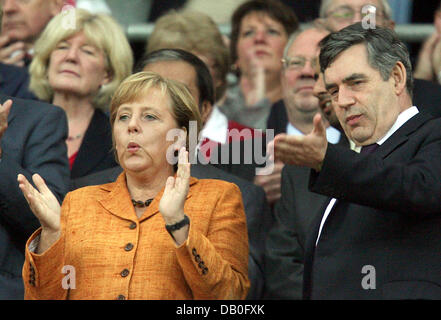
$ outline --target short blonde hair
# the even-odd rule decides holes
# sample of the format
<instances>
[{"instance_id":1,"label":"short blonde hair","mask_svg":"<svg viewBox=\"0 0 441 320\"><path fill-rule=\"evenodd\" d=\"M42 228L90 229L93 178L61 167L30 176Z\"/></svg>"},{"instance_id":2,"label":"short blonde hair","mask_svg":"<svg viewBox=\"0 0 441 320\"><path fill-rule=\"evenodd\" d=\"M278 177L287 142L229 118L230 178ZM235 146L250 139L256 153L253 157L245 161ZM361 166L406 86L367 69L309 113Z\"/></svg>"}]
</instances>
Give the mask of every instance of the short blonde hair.
<instances>
[{"instance_id":1,"label":"short blonde hair","mask_svg":"<svg viewBox=\"0 0 441 320\"><path fill-rule=\"evenodd\" d=\"M229 51L224 41L221 33L217 25L210 16L200 12L194 11L177 11L173 10L159 18L155 23L154 29L148 39L146 49L146 54L161 49L181 49L196 54L202 55L213 60L214 64L213 68L217 74L216 77L222 81L215 89L215 102L224 96L227 86L227 76L230 66L229 55Z\"/></svg>"},{"instance_id":2,"label":"short blonde hair","mask_svg":"<svg viewBox=\"0 0 441 320\"><path fill-rule=\"evenodd\" d=\"M35 54L29 70L30 72L30 89L42 100L52 102L54 92L49 83L47 75L51 54L58 44L62 41L82 31L91 44L101 50L106 58L105 62L111 79L109 83L101 87L95 96L92 103L97 108L107 110L112 95L122 80L131 74L133 66L133 54L129 43L120 25L111 17L105 14L94 14L82 9L72 9L72 11L64 12L53 18L47 26L35 44ZM63 19L68 19L67 14L72 14L75 18L75 24L67 26Z\"/></svg>"},{"instance_id":3,"label":"short blonde hair","mask_svg":"<svg viewBox=\"0 0 441 320\"><path fill-rule=\"evenodd\" d=\"M179 128L185 127L187 132L186 141L186 148L189 150L190 121L196 121L197 129L197 137L202 127L202 121L199 109L192 95L185 85L177 81L165 78L153 72L138 72L125 79L116 90L112 98L110 105L110 120L112 128L112 134L113 144L115 147L115 141L113 135L113 129L119 107L124 104L141 100L148 92L151 88L157 88L170 98L171 113L176 121Z\"/></svg>"}]
</instances>

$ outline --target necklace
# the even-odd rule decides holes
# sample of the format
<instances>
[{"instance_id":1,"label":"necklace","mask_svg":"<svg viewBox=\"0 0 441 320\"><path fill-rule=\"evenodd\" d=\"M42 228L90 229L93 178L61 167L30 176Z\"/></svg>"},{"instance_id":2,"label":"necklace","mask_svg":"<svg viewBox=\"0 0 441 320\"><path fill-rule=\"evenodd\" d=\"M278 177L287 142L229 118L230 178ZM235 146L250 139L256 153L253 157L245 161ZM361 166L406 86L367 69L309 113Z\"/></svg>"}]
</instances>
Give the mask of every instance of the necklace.
<instances>
[{"instance_id":1,"label":"necklace","mask_svg":"<svg viewBox=\"0 0 441 320\"><path fill-rule=\"evenodd\" d=\"M132 203L135 207L148 207L153 200L154 199L148 199L144 202L142 201L131 199Z\"/></svg>"},{"instance_id":2,"label":"necklace","mask_svg":"<svg viewBox=\"0 0 441 320\"><path fill-rule=\"evenodd\" d=\"M78 134L74 136L67 136L69 137L65 140L69 141L73 141L78 139L82 137L84 135L82 134Z\"/></svg>"}]
</instances>

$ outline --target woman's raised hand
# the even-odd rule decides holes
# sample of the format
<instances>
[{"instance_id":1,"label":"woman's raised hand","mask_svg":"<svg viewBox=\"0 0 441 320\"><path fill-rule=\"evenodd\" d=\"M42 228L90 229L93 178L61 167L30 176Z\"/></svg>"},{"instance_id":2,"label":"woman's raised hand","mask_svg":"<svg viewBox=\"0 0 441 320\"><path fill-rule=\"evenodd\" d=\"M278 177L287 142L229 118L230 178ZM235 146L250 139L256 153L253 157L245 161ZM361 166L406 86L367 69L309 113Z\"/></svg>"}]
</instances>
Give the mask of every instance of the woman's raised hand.
<instances>
[{"instance_id":1,"label":"woman's raised hand","mask_svg":"<svg viewBox=\"0 0 441 320\"><path fill-rule=\"evenodd\" d=\"M176 223L182 220L184 216L184 204L189 190L190 170L190 164L188 158L188 152L185 147L182 147L179 152L178 163L178 168L176 178L171 176L167 179L165 189L159 204L159 209L167 225L170 225Z\"/></svg>"},{"instance_id":2,"label":"woman's raised hand","mask_svg":"<svg viewBox=\"0 0 441 320\"><path fill-rule=\"evenodd\" d=\"M60 205L57 199L49 189L40 175L36 174L32 175L33 182L37 188L36 190L23 174L19 174L17 179L19 183L19 187L21 190L35 216L39 219L42 228L44 232L58 233L60 230L60 214L61 210Z\"/></svg>"}]
</instances>

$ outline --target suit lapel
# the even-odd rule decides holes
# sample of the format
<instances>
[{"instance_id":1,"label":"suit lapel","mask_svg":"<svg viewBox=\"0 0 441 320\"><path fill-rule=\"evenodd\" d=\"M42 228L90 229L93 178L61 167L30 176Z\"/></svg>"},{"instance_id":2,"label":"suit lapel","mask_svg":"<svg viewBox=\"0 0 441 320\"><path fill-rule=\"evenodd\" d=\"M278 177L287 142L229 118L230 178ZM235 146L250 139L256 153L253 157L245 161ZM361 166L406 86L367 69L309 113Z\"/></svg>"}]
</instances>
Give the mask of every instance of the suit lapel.
<instances>
[{"instance_id":1,"label":"suit lapel","mask_svg":"<svg viewBox=\"0 0 441 320\"><path fill-rule=\"evenodd\" d=\"M135 220L137 219L135 211L128 190L126 183L126 178L124 172L122 172L114 183L102 185L101 187L110 192L103 196L103 198L98 200L103 207L112 214L121 218L129 220Z\"/></svg>"},{"instance_id":2,"label":"suit lapel","mask_svg":"<svg viewBox=\"0 0 441 320\"><path fill-rule=\"evenodd\" d=\"M432 119L433 117L423 112L420 112L410 119L404 124L378 148L375 152L375 154L385 158L389 155L400 146L406 142L411 134L420 128L423 124Z\"/></svg>"}]
</instances>

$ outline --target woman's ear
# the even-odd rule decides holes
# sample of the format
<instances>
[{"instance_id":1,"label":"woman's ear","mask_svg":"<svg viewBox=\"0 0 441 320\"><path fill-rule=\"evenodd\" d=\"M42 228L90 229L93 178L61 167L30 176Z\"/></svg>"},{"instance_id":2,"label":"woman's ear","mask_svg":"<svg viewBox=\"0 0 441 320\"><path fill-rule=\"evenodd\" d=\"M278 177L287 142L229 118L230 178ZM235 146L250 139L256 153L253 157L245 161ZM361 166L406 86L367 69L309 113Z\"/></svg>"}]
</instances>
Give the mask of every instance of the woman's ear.
<instances>
[{"instance_id":1,"label":"woman's ear","mask_svg":"<svg viewBox=\"0 0 441 320\"><path fill-rule=\"evenodd\" d=\"M103 86L111 82L113 77L111 72L108 70L106 70L103 78L101 82L101 86Z\"/></svg>"}]
</instances>

